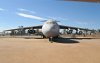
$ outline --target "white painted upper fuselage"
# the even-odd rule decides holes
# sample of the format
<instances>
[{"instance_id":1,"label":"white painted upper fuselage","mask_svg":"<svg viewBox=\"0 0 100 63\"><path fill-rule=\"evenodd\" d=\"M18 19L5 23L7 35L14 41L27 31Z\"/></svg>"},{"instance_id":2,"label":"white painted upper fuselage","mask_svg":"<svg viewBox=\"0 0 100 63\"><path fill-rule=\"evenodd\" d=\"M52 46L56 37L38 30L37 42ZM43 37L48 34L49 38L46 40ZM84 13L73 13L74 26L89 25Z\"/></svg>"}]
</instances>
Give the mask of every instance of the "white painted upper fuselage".
<instances>
[{"instance_id":1,"label":"white painted upper fuselage","mask_svg":"<svg viewBox=\"0 0 100 63\"><path fill-rule=\"evenodd\" d=\"M44 21L44 25L42 27L42 33L47 37L55 37L59 35L59 26L55 20L50 19L48 20L45 22Z\"/></svg>"}]
</instances>

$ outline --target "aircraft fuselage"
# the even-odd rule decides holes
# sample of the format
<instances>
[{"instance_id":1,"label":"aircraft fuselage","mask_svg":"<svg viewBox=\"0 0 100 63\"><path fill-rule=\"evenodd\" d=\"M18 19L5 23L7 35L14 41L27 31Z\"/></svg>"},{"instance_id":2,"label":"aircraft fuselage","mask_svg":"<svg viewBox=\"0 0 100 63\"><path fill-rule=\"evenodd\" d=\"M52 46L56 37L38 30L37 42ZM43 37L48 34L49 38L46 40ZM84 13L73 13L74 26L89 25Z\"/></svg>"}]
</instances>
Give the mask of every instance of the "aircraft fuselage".
<instances>
[{"instance_id":1,"label":"aircraft fuselage","mask_svg":"<svg viewBox=\"0 0 100 63\"><path fill-rule=\"evenodd\" d=\"M59 26L56 21L50 20L46 20L48 21L44 22L44 25L42 27L42 33L47 37L55 37L59 35L59 28L60 30Z\"/></svg>"}]
</instances>

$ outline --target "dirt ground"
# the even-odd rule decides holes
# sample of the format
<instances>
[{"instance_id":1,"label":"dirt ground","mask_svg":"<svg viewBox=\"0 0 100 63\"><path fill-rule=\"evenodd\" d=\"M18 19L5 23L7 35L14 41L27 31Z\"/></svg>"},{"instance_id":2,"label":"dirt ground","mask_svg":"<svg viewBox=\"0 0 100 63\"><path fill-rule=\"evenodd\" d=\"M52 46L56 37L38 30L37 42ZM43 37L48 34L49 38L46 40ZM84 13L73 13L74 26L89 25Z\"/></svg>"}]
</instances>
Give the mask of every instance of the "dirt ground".
<instances>
[{"instance_id":1,"label":"dirt ground","mask_svg":"<svg viewBox=\"0 0 100 63\"><path fill-rule=\"evenodd\" d=\"M52 43L49 42L48 39L39 39L41 38L33 39L17 38L0 38L0 63L100 63L100 39L77 39L67 40L67 38L64 42L62 41L63 42L60 41Z\"/></svg>"}]
</instances>

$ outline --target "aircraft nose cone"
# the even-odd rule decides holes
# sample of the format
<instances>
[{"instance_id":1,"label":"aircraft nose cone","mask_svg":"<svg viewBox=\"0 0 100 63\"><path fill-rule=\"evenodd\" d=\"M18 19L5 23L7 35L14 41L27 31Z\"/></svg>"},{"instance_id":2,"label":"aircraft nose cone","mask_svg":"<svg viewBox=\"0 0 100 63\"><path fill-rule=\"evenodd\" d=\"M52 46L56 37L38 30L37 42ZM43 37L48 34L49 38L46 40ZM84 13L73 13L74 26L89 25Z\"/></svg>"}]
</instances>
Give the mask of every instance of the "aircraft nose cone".
<instances>
[{"instance_id":1,"label":"aircraft nose cone","mask_svg":"<svg viewBox=\"0 0 100 63\"><path fill-rule=\"evenodd\" d=\"M59 35L59 29L58 25L44 25L42 28L42 30L43 34L47 37L54 37Z\"/></svg>"}]
</instances>

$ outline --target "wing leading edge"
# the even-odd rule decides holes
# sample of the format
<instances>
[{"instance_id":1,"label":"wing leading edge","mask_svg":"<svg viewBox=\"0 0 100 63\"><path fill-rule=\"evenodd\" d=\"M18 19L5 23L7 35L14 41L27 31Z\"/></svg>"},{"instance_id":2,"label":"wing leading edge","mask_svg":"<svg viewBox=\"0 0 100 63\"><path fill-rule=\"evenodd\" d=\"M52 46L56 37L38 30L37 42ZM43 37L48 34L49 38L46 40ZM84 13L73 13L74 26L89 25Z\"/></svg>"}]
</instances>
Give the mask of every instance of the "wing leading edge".
<instances>
[{"instance_id":1,"label":"wing leading edge","mask_svg":"<svg viewBox=\"0 0 100 63\"><path fill-rule=\"evenodd\" d=\"M70 29L68 28L77 30L78 29L83 30L92 31L92 30L84 28L73 27L69 26L59 25L60 29ZM35 26L27 27L19 28L7 30L4 31L9 31L22 29L42 29L42 26L44 25L38 25L40 26Z\"/></svg>"},{"instance_id":2,"label":"wing leading edge","mask_svg":"<svg viewBox=\"0 0 100 63\"><path fill-rule=\"evenodd\" d=\"M7 30L4 31L9 31L22 29L42 29L42 25L38 25L40 26L35 26L27 27L19 28Z\"/></svg>"}]
</instances>

